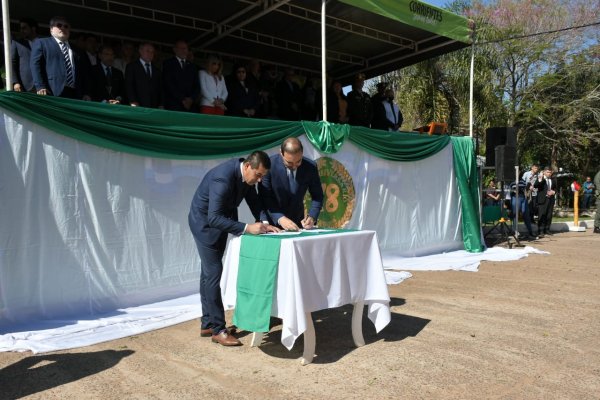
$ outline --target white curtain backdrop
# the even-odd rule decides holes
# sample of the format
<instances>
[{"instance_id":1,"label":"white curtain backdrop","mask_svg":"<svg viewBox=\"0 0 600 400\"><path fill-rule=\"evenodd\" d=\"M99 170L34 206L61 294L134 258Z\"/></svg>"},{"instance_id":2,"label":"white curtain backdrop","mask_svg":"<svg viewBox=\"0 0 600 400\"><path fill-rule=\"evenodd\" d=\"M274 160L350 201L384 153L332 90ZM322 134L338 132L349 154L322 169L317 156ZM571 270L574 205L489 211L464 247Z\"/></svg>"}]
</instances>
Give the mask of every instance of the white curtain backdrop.
<instances>
[{"instance_id":1,"label":"white curtain backdrop","mask_svg":"<svg viewBox=\"0 0 600 400\"><path fill-rule=\"evenodd\" d=\"M127 307L152 303L197 293L200 263L186 219L192 196L204 173L224 160L188 161L147 158L113 151L80 142L53 132L0 109L2 120L0 128L0 271L0 333L10 332L15 326L37 320L82 315L89 317ZM349 228L377 230L382 250L393 256L414 256L462 249L460 200L453 173L451 145L430 159L409 163L391 162L375 158L347 142L339 153L329 156L342 162L353 178L356 192L356 205ZM323 156L303 137L306 156L314 159ZM251 221L248 210L241 213L241 220ZM401 265L386 265L401 270Z\"/></svg>"}]
</instances>

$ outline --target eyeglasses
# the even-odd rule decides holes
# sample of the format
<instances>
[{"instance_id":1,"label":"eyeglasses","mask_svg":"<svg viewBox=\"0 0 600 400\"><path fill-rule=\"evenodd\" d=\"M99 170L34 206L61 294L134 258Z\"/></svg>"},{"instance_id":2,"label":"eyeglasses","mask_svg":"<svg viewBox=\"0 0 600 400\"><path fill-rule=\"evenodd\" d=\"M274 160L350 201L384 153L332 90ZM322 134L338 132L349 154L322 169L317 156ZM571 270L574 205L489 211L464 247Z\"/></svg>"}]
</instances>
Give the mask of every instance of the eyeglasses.
<instances>
[{"instance_id":1,"label":"eyeglasses","mask_svg":"<svg viewBox=\"0 0 600 400\"><path fill-rule=\"evenodd\" d=\"M70 25L66 23L56 23L54 26L60 29L64 28L65 29L70 29Z\"/></svg>"}]
</instances>

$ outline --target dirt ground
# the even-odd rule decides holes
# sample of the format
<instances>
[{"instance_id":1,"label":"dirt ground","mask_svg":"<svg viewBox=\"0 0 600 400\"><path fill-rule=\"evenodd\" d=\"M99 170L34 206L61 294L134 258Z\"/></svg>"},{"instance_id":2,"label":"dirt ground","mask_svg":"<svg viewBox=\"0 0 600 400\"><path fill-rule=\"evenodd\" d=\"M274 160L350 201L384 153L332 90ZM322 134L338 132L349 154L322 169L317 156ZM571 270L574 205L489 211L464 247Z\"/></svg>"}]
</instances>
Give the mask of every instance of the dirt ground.
<instances>
[{"instance_id":1,"label":"dirt ground","mask_svg":"<svg viewBox=\"0 0 600 400\"><path fill-rule=\"evenodd\" d=\"M26 353L0 353L0 398L67 399L487 399L600 399L600 234L587 233L562 233L537 241L534 247L552 252L549 256L535 255L513 262L483 262L479 272L418 272L402 284L389 287L392 304L392 322L378 335L365 315L363 325L366 346L354 348L350 328L351 307L313 313L318 343L313 365L301 366L302 336L290 352L280 344L280 327L274 327L259 348L250 348L250 335L242 335L243 347L225 348L199 337L197 320L150 333L74 350L37 355Z\"/></svg>"}]
</instances>

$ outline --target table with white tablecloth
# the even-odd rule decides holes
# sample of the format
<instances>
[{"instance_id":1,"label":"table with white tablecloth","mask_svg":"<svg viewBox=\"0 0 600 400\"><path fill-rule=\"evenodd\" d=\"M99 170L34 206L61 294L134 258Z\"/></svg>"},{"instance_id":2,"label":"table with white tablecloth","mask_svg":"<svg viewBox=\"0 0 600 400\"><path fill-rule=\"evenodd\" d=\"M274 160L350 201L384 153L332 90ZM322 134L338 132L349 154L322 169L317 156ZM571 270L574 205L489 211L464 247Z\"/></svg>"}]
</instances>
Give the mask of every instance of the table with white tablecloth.
<instances>
[{"instance_id":1,"label":"table with white tablecloth","mask_svg":"<svg viewBox=\"0 0 600 400\"><path fill-rule=\"evenodd\" d=\"M311 312L350 304L354 304L352 328L354 341L357 346L364 345L361 328L363 305L367 305L369 318L375 326L377 333L390 322L389 296L376 235L376 231L341 231L322 235L301 236L290 233L281 240L278 267L271 311L271 315L282 319L282 331L281 342L286 348L291 349L295 341L301 334L305 333L304 363L310 363L314 354L315 340ZM242 241L241 236L230 239L225 257L223 274L221 282L224 308L235 309L237 294L236 290L240 249Z\"/></svg>"}]
</instances>

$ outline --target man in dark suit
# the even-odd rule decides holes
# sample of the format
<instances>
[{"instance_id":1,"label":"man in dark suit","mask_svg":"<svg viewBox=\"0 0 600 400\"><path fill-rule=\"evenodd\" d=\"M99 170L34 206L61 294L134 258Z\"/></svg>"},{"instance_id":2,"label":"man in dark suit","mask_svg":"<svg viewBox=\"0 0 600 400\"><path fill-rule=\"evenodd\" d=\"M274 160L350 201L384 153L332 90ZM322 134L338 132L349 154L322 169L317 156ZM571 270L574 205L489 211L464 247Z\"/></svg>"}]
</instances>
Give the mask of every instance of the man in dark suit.
<instances>
[{"instance_id":1,"label":"man in dark suit","mask_svg":"<svg viewBox=\"0 0 600 400\"><path fill-rule=\"evenodd\" d=\"M261 151L255 151L246 159L234 159L218 165L207 173L194 194L188 218L189 224L197 246L201 261L200 293L202 306L201 329L201 336L211 336L213 342L226 346L236 346L241 344L225 327L225 317L221 294L220 281L223 268L222 262L228 234L261 234L269 231L276 232L277 228L259 222L245 224L238 221L237 208L244 198L256 220L260 217L261 205L254 186L266 176L270 168L270 160L267 154Z\"/></svg>"},{"instance_id":2,"label":"man in dark suit","mask_svg":"<svg viewBox=\"0 0 600 400\"><path fill-rule=\"evenodd\" d=\"M552 178L552 171L550 167L545 167L543 173L539 175L537 180L534 184L534 188L538 188L538 193L537 197L538 203L538 236L542 237L545 235L552 235L550 228L552 222L554 203L555 205L555 192L557 188L557 183L556 179Z\"/></svg>"},{"instance_id":3,"label":"man in dark suit","mask_svg":"<svg viewBox=\"0 0 600 400\"><path fill-rule=\"evenodd\" d=\"M315 162L303 156L303 145L297 138L288 138L281 145L280 153L271 157L272 172L263 179L259 186L259 194L266 209L263 213L262 219L267 219L272 223L281 227L286 230L297 231L301 228L310 229L315 226L323 203L323 192L317 167ZM311 205L308 215L304 215L304 196L307 191L311 194Z\"/></svg>"},{"instance_id":4,"label":"man in dark suit","mask_svg":"<svg viewBox=\"0 0 600 400\"><path fill-rule=\"evenodd\" d=\"M281 81L277 84L276 89L277 113L282 120L300 120L300 106L302 102L301 90L298 84L294 80L295 73L293 69L288 68L285 72L285 75Z\"/></svg>"},{"instance_id":5,"label":"man in dark suit","mask_svg":"<svg viewBox=\"0 0 600 400\"><path fill-rule=\"evenodd\" d=\"M125 76L126 92L128 100L131 106L139 106L153 108L163 108L162 79L160 70L152 63L155 51L154 46L150 43L142 43L139 47L139 59L135 60L127 65Z\"/></svg>"},{"instance_id":6,"label":"man in dark suit","mask_svg":"<svg viewBox=\"0 0 600 400\"><path fill-rule=\"evenodd\" d=\"M20 20L20 31L22 38L13 40L11 44L11 55L13 75L12 82L14 92L19 91L35 92L35 88L30 66L31 46L33 42L37 37L37 30L38 26L35 20L28 18L24 18Z\"/></svg>"},{"instance_id":7,"label":"man in dark suit","mask_svg":"<svg viewBox=\"0 0 600 400\"><path fill-rule=\"evenodd\" d=\"M200 89L198 71L195 65L187 60L189 50L187 42L183 40L177 40L173 46L174 57L165 60L163 64L163 78L165 98L164 103L166 109L178 111L193 111L194 101L199 97Z\"/></svg>"},{"instance_id":8,"label":"man in dark suit","mask_svg":"<svg viewBox=\"0 0 600 400\"><path fill-rule=\"evenodd\" d=\"M123 73L118 69L113 67L114 57L114 50L109 46L104 46L100 47L99 56L99 61L96 65L92 67L91 74L91 96L93 101L103 102L113 104L118 104L124 102L125 92L125 85Z\"/></svg>"},{"instance_id":9,"label":"man in dark suit","mask_svg":"<svg viewBox=\"0 0 600 400\"><path fill-rule=\"evenodd\" d=\"M90 100L89 91L89 63L87 57L69 45L70 25L64 17L53 17L50 22L50 31L51 37L45 38L39 38L33 42L32 47L30 65L33 79L37 94L57 96L78 99Z\"/></svg>"}]
</instances>

